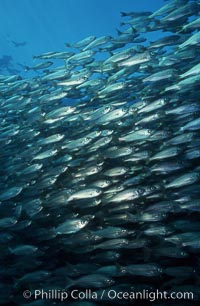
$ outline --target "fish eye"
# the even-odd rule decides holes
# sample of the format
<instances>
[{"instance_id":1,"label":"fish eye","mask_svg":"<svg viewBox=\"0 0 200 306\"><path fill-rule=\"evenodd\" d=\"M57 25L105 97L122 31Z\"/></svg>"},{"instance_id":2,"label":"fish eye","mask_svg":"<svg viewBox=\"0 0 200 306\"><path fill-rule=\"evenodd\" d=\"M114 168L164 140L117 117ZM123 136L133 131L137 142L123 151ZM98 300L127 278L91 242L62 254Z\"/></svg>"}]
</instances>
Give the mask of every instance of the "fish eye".
<instances>
[{"instance_id":1,"label":"fish eye","mask_svg":"<svg viewBox=\"0 0 200 306\"><path fill-rule=\"evenodd\" d=\"M144 190L140 188L137 190L139 194L143 194Z\"/></svg>"}]
</instances>

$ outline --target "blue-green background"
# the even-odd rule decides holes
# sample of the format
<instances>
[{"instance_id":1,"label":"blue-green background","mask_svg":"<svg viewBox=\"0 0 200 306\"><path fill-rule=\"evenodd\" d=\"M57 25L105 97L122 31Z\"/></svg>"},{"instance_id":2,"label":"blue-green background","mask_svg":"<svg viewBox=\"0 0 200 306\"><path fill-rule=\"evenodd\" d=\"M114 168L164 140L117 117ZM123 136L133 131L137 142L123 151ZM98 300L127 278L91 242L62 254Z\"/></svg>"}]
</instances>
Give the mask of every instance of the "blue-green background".
<instances>
[{"instance_id":1,"label":"blue-green background","mask_svg":"<svg viewBox=\"0 0 200 306\"><path fill-rule=\"evenodd\" d=\"M74 42L91 35L99 36L106 35L116 36L116 28L119 28L121 20L120 11L130 12L128 11L154 11L167 3L163 0L0 0L0 49L0 74L9 74L5 66L1 60L4 55L12 57L9 61L9 66L14 69L23 70L19 64L30 65L34 64L32 56L45 52L52 51L66 51L65 42ZM16 47L13 41L19 43L25 43L23 45Z\"/></svg>"}]
</instances>

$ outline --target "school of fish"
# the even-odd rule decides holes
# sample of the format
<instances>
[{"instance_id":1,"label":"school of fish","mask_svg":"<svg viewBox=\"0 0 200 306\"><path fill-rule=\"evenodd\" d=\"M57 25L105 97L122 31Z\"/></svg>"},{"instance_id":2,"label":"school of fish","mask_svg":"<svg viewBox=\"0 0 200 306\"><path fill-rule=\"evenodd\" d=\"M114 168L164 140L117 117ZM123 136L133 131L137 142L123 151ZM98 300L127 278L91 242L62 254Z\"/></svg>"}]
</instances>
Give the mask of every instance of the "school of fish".
<instances>
[{"instance_id":1,"label":"school of fish","mask_svg":"<svg viewBox=\"0 0 200 306\"><path fill-rule=\"evenodd\" d=\"M0 305L30 306L49 305L81 305L85 306L102 305L141 305L136 301L119 300L111 301L106 296L100 301L78 301L71 299L64 303L58 300L26 300L21 293L25 290L50 289L70 290L77 288L84 290L89 288L101 294L103 290L127 291L162 290L179 292L188 291L194 292L194 301L200 300L199 288L200 282L200 108L199 100L200 90L200 1L172 0L155 12L122 12L122 23L115 36L89 37L74 43L66 43L66 50L62 52L51 52L34 56L37 63L28 69L42 72L34 77L23 79L19 76L0 76L0 150L1 154L0 207L0 292ZM176 305L193 305L193 301L176 300ZM158 33L159 38L152 40L148 37L149 33ZM165 301L155 301L155 305L170 305ZM151 305L146 300L144 305ZM69 100L75 102L68 105Z\"/></svg>"}]
</instances>

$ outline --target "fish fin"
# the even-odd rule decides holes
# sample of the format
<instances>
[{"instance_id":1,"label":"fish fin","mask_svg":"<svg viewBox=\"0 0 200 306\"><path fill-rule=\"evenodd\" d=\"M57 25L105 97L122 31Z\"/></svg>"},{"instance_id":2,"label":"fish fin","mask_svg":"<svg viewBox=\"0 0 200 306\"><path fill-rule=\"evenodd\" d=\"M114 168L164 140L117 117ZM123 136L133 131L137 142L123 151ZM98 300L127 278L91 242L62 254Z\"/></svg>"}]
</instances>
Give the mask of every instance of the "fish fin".
<instances>
[{"instance_id":1,"label":"fish fin","mask_svg":"<svg viewBox=\"0 0 200 306\"><path fill-rule=\"evenodd\" d=\"M102 74L103 72L104 62L102 61L100 61L99 64L101 71Z\"/></svg>"},{"instance_id":2,"label":"fish fin","mask_svg":"<svg viewBox=\"0 0 200 306\"><path fill-rule=\"evenodd\" d=\"M65 68L67 72L69 69L68 60L63 61L65 62Z\"/></svg>"},{"instance_id":3,"label":"fish fin","mask_svg":"<svg viewBox=\"0 0 200 306\"><path fill-rule=\"evenodd\" d=\"M115 264L117 268L121 271L122 270L122 266L117 262Z\"/></svg>"},{"instance_id":4,"label":"fish fin","mask_svg":"<svg viewBox=\"0 0 200 306\"><path fill-rule=\"evenodd\" d=\"M144 255L144 262L148 262L150 260L151 256L151 249L146 246L143 247Z\"/></svg>"},{"instance_id":5,"label":"fish fin","mask_svg":"<svg viewBox=\"0 0 200 306\"><path fill-rule=\"evenodd\" d=\"M127 272L127 271L126 267L123 266L116 262L116 266L119 271L120 275L128 273Z\"/></svg>"},{"instance_id":6,"label":"fish fin","mask_svg":"<svg viewBox=\"0 0 200 306\"><path fill-rule=\"evenodd\" d=\"M25 65L24 68L26 72L30 70L31 68Z\"/></svg>"},{"instance_id":7,"label":"fish fin","mask_svg":"<svg viewBox=\"0 0 200 306\"><path fill-rule=\"evenodd\" d=\"M123 269L124 270L122 266L117 262L115 264L120 273L123 273Z\"/></svg>"},{"instance_id":8,"label":"fish fin","mask_svg":"<svg viewBox=\"0 0 200 306\"><path fill-rule=\"evenodd\" d=\"M182 33L184 31L184 27L183 25L177 33Z\"/></svg>"},{"instance_id":9,"label":"fish fin","mask_svg":"<svg viewBox=\"0 0 200 306\"><path fill-rule=\"evenodd\" d=\"M66 290L73 286L75 283L73 280L68 277L66 277L65 280L67 284L65 287L65 291Z\"/></svg>"},{"instance_id":10,"label":"fish fin","mask_svg":"<svg viewBox=\"0 0 200 306\"><path fill-rule=\"evenodd\" d=\"M132 26L131 25L132 33L137 33L138 31Z\"/></svg>"},{"instance_id":11,"label":"fish fin","mask_svg":"<svg viewBox=\"0 0 200 306\"><path fill-rule=\"evenodd\" d=\"M19 289L20 287L20 279L15 277L13 277L14 285L13 284L14 289Z\"/></svg>"},{"instance_id":12,"label":"fish fin","mask_svg":"<svg viewBox=\"0 0 200 306\"><path fill-rule=\"evenodd\" d=\"M127 216L128 218L126 219L132 222L137 222L138 220L138 216L136 215L132 215L131 213L127 212Z\"/></svg>"},{"instance_id":13,"label":"fish fin","mask_svg":"<svg viewBox=\"0 0 200 306\"><path fill-rule=\"evenodd\" d=\"M127 15L127 13L123 12L120 12L121 16L122 17L128 16Z\"/></svg>"},{"instance_id":14,"label":"fish fin","mask_svg":"<svg viewBox=\"0 0 200 306\"><path fill-rule=\"evenodd\" d=\"M114 70L115 68L117 70L119 66L118 65L117 63L112 62L111 64Z\"/></svg>"},{"instance_id":15,"label":"fish fin","mask_svg":"<svg viewBox=\"0 0 200 306\"><path fill-rule=\"evenodd\" d=\"M116 28L117 34L120 35L123 33L123 32Z\"/></svg>"}]
</instances>

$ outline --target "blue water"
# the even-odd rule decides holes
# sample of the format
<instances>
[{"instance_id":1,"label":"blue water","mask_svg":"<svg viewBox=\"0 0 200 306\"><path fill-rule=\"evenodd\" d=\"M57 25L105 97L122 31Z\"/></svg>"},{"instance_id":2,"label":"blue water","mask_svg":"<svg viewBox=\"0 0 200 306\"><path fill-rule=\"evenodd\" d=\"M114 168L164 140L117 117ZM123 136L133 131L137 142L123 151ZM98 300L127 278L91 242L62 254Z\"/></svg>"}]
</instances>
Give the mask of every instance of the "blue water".
<instances>
[{"instance_id":1,"label":"blue water","mask_svg":"<svg viewBox=\"0 0 200 306\"><path fill-rule=\"evenodd\" d=\"M97 0L0 0L0 44L1 48L0 57L0 74L14 74L18 72L24 76L28 75L21 65L25 65L30 66L34 64L32 56L45 52L52 51L66 51L65 42L74 42L91 35L99 36L106 35L116 36L116 30L119 26L122 19L120 16L121 11L129 12L130 11L154 11L167 3L163 0ZM156 33L151 35L157 35Z\"/></svg>"}]
</instances>

